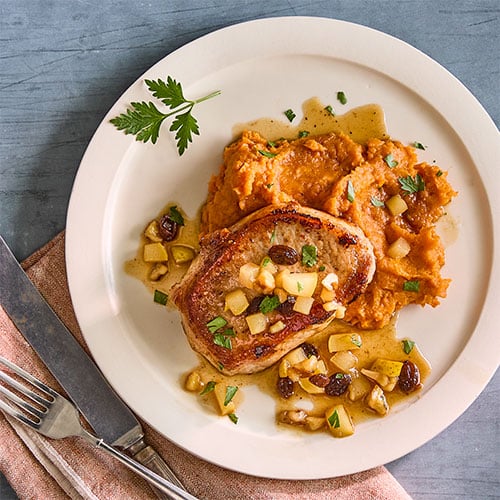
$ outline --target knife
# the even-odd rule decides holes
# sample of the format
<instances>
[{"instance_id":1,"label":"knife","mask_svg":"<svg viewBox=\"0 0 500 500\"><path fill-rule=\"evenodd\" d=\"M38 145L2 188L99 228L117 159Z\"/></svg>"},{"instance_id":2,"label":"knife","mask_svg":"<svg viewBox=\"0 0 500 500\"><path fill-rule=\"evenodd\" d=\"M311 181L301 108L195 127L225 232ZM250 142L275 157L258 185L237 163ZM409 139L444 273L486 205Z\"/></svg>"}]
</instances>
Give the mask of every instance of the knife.
<instances>
[{"instance_id":1,"label":"knife","mask_svg":"<svg viewBox=\"0 0 500 500\"><path fill-rule=\"evenodd\" d=\"M144 441L144 435L140 424L132 412L116 394L93 361L86 353L72 334L57 316L25 273L0 234L0 303L8 315L60 384L99 437L109 443L122 449L133 458L179 487L185 489L181 482L156 451ZM165 497L162 493L157 492L160 497Z\"/></svg>"}]
</instances>

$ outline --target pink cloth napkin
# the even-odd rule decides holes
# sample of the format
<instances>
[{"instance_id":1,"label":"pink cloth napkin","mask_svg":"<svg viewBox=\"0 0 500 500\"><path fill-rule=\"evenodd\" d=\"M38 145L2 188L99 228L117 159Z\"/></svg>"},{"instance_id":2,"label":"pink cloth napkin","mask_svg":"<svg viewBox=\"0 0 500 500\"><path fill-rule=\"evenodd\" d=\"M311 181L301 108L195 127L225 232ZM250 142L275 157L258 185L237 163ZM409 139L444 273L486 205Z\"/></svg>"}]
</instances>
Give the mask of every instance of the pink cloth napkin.
<instances>
[{"instance_id":1,"label":"pink cloth napkin","mask_svg":"<svg viewBox=\"0 0 500 500\"><path fill-rule=\"evenodd\" d=\"M76 498L112 500L157 498L148 484L112 458L80 439L49 440L0 413L0 469L21 499L52 499ZM394 500L411 498L383 466L364 472L338 478L304 481L276 480L253 477L224 469L202 460L179 448L143 422L147 442L154 446L192 494L200 498L213 500L234 498L244 499L323 499L350 500L381 499ZM72 308L66 278L64 251L64 232L25 261L23 265L29 276L61 319L82 345L86 348ZM0 353L58 390L60 387L2 309L0 309Z\"/></svg>"}]
</instances>

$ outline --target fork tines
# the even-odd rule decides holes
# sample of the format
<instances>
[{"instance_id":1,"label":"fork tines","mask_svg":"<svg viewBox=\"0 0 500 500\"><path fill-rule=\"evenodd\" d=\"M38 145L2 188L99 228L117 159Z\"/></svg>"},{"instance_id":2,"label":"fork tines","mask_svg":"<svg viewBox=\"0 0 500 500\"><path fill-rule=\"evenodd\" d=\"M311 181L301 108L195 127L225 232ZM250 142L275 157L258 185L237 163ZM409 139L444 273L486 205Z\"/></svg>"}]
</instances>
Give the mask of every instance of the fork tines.
<instances>
[{"instance_id":1,"label":"fork tines","mask_svg":"<svg viewBox=\"0 0 500 500\"><path fill-rule=\"evenodd\" d=\"M9 369L18 376L26 381L39 391L41 395L35 392L2 370L0 370L0 408L8 414L18 419L31 426L36 428L44 414L45 414L57 395L53 390L25 371L5 358L0 355L0 364ZM18 394L25 396L28 401L21 398ZM38 407L29 402L29 399L39 406ZM6 403L4 399L8 400L10 404ZM23 413L19 409L25 410Z\"/></svg>"}]
</instances>

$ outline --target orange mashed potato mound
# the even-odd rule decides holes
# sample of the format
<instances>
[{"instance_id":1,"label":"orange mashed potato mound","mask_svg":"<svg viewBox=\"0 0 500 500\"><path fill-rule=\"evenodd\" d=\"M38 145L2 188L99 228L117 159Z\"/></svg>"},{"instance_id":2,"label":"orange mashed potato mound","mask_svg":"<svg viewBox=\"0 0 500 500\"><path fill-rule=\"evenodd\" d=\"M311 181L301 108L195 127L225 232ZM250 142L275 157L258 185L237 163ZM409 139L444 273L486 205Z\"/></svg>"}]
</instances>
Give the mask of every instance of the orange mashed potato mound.
<instances>
[{"instance_id":1,"label":"orange mashed potato mound","mask_svg":"<svg viewBox=\"0 0 500 500\"><path fill-rule=\"evenodd\" d=\"M373 244L377 263L375 275L366 292L348 305L345 320L362 328L380 328L387 324L395 312L410 303L437 306L440 298L444 298L450 281L441 277L441 269L445 262L444 249L435 228L435 223L444 212L444 208L456 194L447 180L447 174L436 165L418 162L414 148L393 140L372 139L365 145L357 144L344 134L327 134L271 143L256 132L245 131L240 138L226 148L219 174L210 180L207 203L203 206L201 232L206 233L232 225L246 215L264 206L295 201L305 206L316 208L345 219L361 228ZM387 256L388 247L401 236L410 244L410 252L399 260ZM393 216L384 203L396 194L401 195L409 207L403 214ZM411 177L415 180L417 175L422 178L424 189L411 193L403 189L401 179ZM418 282L418 291L404 291L404 285L408 281Z\"/></svg>"}]
</instances>

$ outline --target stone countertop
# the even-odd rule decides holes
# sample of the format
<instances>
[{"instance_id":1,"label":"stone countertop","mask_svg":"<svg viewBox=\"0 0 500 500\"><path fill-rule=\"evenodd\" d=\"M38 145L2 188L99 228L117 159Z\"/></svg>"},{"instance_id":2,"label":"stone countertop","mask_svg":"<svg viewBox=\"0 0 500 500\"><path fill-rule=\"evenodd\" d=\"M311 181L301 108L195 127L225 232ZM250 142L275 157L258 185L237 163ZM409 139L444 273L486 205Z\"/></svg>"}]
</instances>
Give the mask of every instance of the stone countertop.
<instances>
[{"instance_id":1,"label":"stone countertop","mask_svg":"<svg viewBox=\"0 0 500 500\"><path fill-rule=\"evenodd\" d=\"M0 231L19 259L23 259L64 229L66 212L72 184L83 153L97 126L117 98L148 68L167 54L202 35L231 24L258 18L296 15L329 17L357 23L385 32L409 43L439 62L466 85L498 125L500 118L499 82L500 63L500 3L496 0L459 0L373 1L369 0L305 2L296 0L282 1L269 0L197 1L68 0L64 2L41 0L0 0L0 131ZM498 372L472 406L442 433L415 451L386 466L415 499L500 498L500 441L498 405L500 378ZM0 480L0 499L16 498L3 476Z\"/></svg>"}]
</instances>

